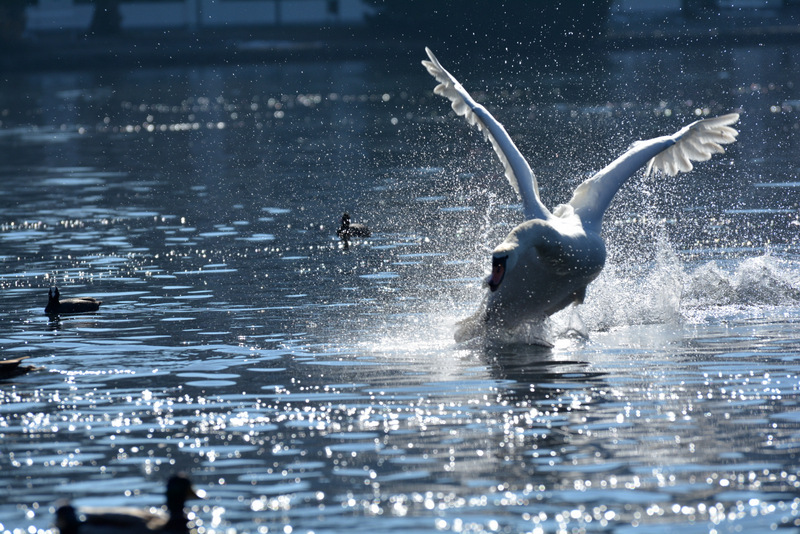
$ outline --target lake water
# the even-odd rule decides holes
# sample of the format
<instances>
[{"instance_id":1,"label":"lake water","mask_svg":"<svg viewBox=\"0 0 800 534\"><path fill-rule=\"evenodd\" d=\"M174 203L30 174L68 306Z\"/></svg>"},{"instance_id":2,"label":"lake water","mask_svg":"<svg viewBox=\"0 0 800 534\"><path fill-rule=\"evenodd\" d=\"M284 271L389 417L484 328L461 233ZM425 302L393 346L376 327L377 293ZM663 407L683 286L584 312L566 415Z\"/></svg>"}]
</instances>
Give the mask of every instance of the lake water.
<instances>
[{"instance_id":1,"label":"lake water","mask_svg":"<svg viewBox=\"0 0 800 534\"><path fill-rule=\"evenodd\" d=\"M418 61L380 57L367 61L6 75L0 94L0 345L3 358L26 356L39 370L0 383L0 532L31 533L50 530L55 503L66 496L76 504L159 506L165 479L184 470L208 498L190 503L199 532L733 532L798 531L800 511L800 46L688 50L620 51L598 59L594 69L577 71L513 58L487 69L448 50L437 51L441 60L506 126L532 164L548 207L567 200L574 187L638 139L672 132L699 116L741 111L739 142L687 175L632 179L617 197L604 223L610 259L581 307L555 316L547 327L552 350L520 343L454 343L454 324L479 306L490 251L521 218L520 208L488 144L453 114ZM63 297L89 295L104 300L99 313L50 319L43 314L49 286L58 284ZM344 249L334 235L343 211L372 226L373 236Z\"/></svg>"}]
</instances>

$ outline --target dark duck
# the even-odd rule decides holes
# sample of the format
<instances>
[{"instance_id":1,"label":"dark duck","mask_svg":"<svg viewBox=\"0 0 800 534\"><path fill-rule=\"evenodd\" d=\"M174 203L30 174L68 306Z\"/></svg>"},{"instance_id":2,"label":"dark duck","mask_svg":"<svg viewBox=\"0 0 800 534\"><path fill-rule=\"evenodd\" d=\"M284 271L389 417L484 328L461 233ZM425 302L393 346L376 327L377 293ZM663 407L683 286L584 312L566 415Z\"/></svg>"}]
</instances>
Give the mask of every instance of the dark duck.
<instances>
[{"instance_id":1,"label":"dark duck","mask_svg":"<svg viewBox=\"0 0 800 534\"><path fill-rule=\"evenodd\" d=\"M45 313L50 315L73 314L93 312L98 310L102 302L90 297L80 297L76 298L60 299L60 293L57 287L52 287L49 292L48 304L45 309Z\"/></svg>"},{"instance_id":2,"label":"dark duck","mask_svg":"<svg viewBox=\"0 0 800 534\"><path fill-rule=\"evenodd\" d=\"M345 212L341 219L341 225L337 231L337 235L345 244L345 246L349 245L349 241L351 238L362 237L370 237L371 233L369 229L365 224L357 223L352 223L349 213Z\"/></svg>"},{"instance_id":3,"label":"dark duck","mask_svg":"<svg viewBox=\"0 0 800 534\"><path fill-rule=\"evenodd\" d=\"M30 371L38 369L34 366L26 365L22 365L22 362L29 357L27 356L23 356L18 358L4 360L0 361L0 379L13 378L24 374Z\"/></svg>"},{"instance_id":4,"label":"dark duck","mask_svg":"<svg viewBox=\"0 0 800 534\"><path fill-rule=\"evenodd\" d=\"M166 513L153 513L148 510L121 507L99 508L88 507L77 510L69 504L61 506L56 510L56 524L61 534L133 534L159 532L181 534L189 532L188 520L184 510L187 499L203 498L195 492L189 479L181 473L170 478L166 488Z\"/></svg>"}]
</instances>

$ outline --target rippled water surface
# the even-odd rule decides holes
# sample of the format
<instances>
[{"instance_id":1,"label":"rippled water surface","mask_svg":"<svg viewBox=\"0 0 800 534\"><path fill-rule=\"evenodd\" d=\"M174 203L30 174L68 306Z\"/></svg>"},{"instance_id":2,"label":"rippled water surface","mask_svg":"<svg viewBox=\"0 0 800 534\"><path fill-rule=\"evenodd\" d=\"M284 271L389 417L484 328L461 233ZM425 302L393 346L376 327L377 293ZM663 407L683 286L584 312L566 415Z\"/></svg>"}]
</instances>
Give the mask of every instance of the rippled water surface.
<instances>
[{"instance_id":1,"label":"rippled water surface","mask_svg":"<svg viewBox=\"0 0 800 534\"><path fill-rule=\"evenodd\" d=\"M420 65L397 66L397 60L8 75L0 94L0 344L3 359L25 356L37 370L0 382L0 532L50 530L54 506L65 496L77 504L159 506L165 478L184 470L208 496L189 504L200 532L759 532L800 525L800 257L798 252L800 181L800 48L763 47L705 52L645 51L610 53L591 74L537 69L523 61L487 70L441 50L440 59L504 122L537 173L546 205L566 201L575 186L639 138L671 132L698 116L741 110L740 139L726 154L674 179L636 177L620 192L606 218L609 262L581 308L560 313L547 326L552 350L519 343L455 345L454 325L479 304L489 251L522 216L489 146L451 113ZM63 296L94 296L104 301L99 313L49 319L43 312L49 287L58 284ZM344 249L334 234L344 210L372 227L373 235Z\"/></svg>"}]
</instances>

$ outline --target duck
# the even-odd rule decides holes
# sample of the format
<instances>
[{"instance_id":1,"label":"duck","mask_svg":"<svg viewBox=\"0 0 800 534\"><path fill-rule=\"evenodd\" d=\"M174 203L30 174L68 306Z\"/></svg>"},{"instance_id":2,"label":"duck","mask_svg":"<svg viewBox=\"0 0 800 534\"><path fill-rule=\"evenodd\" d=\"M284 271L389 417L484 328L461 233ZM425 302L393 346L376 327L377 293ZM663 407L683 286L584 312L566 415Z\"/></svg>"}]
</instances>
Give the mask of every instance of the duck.
<instances>
[{"instance_id":1,"label":"duck","mask_svg":"<svg viewBox=\"0 0 800 534\"><path fill-rule=\"evenodd\" d=\"M58 287L51 287L49 291L48 303L45 309L45 313L50 315L73 314L93 312L97 311L103 302L91 297L86 297L70 298L61 300Z\"/></svg>"},{"instance_id":2,"label":"duck","mask_svg":"<svg viewBox=\"0 0 800 534\"><path fill-rule=\"evenodd\" d=\"M203 497L195 491L188 477L184 474L177 474L169 478L166 487L166 514L125 507L112 507L108 508L88 507L77 510L70 504L62 504L55 512L55 525L61 534L141 534L159 532L174 534L189 533L188 521L184 508L187 500Z\"/></svg>"},{"instance_id":3,"label":"duck","mask_svg":"<svg viewBox=\"0 0 800 534\"><path fill-rule=\"evenodd\" d=\"M15 359L0 360L0 379L13 378L34 370L37 370L37 367L29 365L21 365L23 361L30 356L23 356Z\"/></svg>"},{"instance_id":4,"label":"duck","mask_svg":"<svg viewBox=\"0 0 800 534\"><path fill-rule=\"evenodd\" d=\"M341 218L341 224L336 233L345 244L345 246L349 245L349 239L356 237L371 237L371 230L365 224L359 223L352 223L351 218L348 212L345 212Z\"/></svg>"},{"instance_id":5,"label":"duck","mask_svg":"<svg viewBox=\"0 0 800 534\"><path fill-rule=\"evenodd\" d=\"M644 167L645 177L659 173L669 176L692 171L694 162L708 161L714 154L726 153L723 146L734 142L739 132L731 126L739 120L738 112L696 120L672 134L634 142L621 156L577 186L569 202L557 206L551 211L541 202L537 180L529 164L501 123L496 120L485 107L477 103L457 80L444 68L431 50L425 47L427 58L421 62L428 72L438 83L433 92L448 99L454 112L479 130L489 142L504 168L506 179L521 199L524 218L491 253L491 270L483 284L486 289L483 301L474 315L458 323L455 334L456 341L466 341L491 332L508 332L533 322L539 322L569 306L583 304L588 286L602 271L606 258L606 246L601 234L603 217L616 193L630 177Z\"/></svg>"}]
</instances>

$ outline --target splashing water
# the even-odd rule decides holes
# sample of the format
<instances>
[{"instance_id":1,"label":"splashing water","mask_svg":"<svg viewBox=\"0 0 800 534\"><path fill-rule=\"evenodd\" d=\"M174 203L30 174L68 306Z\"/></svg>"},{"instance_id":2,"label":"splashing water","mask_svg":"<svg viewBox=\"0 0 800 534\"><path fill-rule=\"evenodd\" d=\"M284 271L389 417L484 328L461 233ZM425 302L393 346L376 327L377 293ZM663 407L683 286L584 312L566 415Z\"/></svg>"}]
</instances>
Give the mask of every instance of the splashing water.
<instances>
[{"instance_id":1,"label":"splashing water","mask_svg":"<svg viewBox=\"0 0 800 534\"><path fill-rule=\"evenodd\" d=\"M676 326L694 316L697 310L725 306L744 307L790 305L800 302L800 265L787 258L781 258L768 253L761 256L737 260L684 263L666 239L662 238L657 241L655 259L643 265L608 263L600 276L589 286L585 303L577 306L571 306L549 318L530 322L511 329L494 329L488 333L480 318L484 303L480 305L477 313L458 322L456 326L456 339L462 342L479 338L499 343L537 345L551 348L558 340L572 337L589 338L592 331L606 331L615 327L652 324L671 324Z\"/></svg>"},{"instance_id":2,"label":"splashing water","mask_svg":"<svg viewBox=\"0 0 800 534\"><path fill-rule=\"evenodd\" d=\"M712 261L697 267L686 280L686 295L688 302L695 306L709 306L732 305L744 306L793 304L800 301L800 275L797 271L797 265L768 253L763 256L748 258L738 263Z\"/></svg>"}]
</instances>

